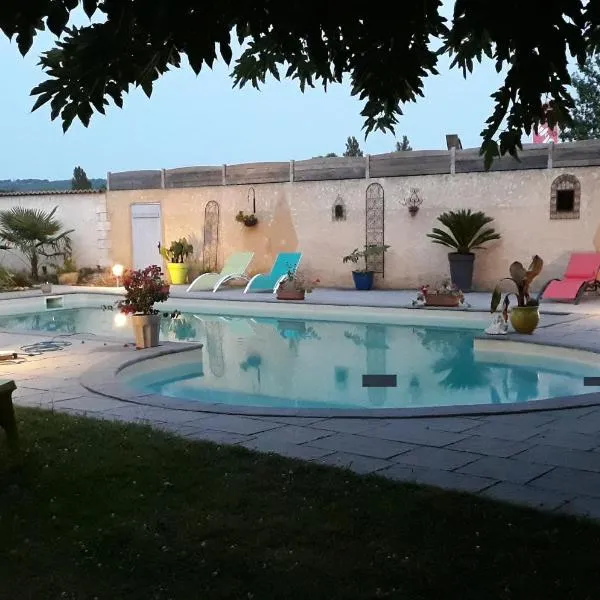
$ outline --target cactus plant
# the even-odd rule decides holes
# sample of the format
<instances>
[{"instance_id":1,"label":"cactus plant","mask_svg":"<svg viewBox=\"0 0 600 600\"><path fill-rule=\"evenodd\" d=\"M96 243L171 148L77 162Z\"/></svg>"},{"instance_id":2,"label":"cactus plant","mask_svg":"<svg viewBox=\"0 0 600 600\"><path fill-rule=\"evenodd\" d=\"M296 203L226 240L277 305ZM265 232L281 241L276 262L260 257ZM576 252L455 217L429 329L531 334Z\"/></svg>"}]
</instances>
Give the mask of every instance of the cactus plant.
<instances>
[{"instance_id":1,"label":"cactus plant","mask_svg":"<svg viewBox=\"0 0 600 600\"><path fill-rule=\"evenodd\" d=\"M181 238L178 240L172 242L169 248L162 246L161 245L160 252L164 259L171 263L183 263L187 257L193 254L193 246L189 244L186 238Z\"/></svg>"}]
</instances>

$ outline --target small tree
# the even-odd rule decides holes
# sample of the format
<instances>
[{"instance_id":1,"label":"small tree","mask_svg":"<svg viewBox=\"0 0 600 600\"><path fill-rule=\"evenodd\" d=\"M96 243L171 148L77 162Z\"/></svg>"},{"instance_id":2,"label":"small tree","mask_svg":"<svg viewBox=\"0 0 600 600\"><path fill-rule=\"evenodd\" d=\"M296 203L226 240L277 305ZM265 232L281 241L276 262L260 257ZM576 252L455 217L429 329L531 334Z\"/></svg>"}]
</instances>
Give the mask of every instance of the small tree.
<instances>
[{"instance_id":1,"label":"small tree","mask_svg":"<svg viewBox=\"0 0 600 600\"><path fill-rule=\"evenodd\" d=\"M396 144L395 150L396 152L407 151L412 151L408 137L405 135L403 135L401 141L397 141Z\"/></svg>"},{"instance_id":2,"label":"small tree","mask_svg":"<svg viewBox=\"0 0 600 600\"><path fill-rule=\"evenodd\" d=\"M83 168L79 166L74 168L71 184L73 190L88 190L92 189L92 185L87 176Z\"/></svg>"},{"instance_id":3,"label":"small tree","mask_svg":"<svg viewBox=\"0 0 600 600\"><path fill-rule=\"evenodd\" d=\"M577 99L572 110L573 121L570 127L560 133L561 140L566 141L600 139L600 58L597 54L594 58L589 58L583 68L572 76L572 85L577 94Z\"/></svg>"},{"instance_id":4,"label":"small tree","mask_svg":"<svg viewBox=\"0 0 600 600\"><path fill-rule=\"evenodd\" d=\"M346 145L346 149L342 156L349 157L362 157L363 153L360 148L358 140L353 136L347 137Z\"/></svg>"},{"instance_id":5,"label":"small tree","mask_svg":"<svg viewBox=\"0 0 600 600\"><path fill-rule=\"evenodd\" d=\"M57 207L49 212L39 209L31 209L18 206L0 212L0 239L3 243L1 249L16 249L26 256L29 261L31 278L36 282L39 278L39 263L40 257L50 258L70 256L71 252L71 241L69 235L74 230L62 231L62 223L54 217Z\"/></svg>"}]
</instances>

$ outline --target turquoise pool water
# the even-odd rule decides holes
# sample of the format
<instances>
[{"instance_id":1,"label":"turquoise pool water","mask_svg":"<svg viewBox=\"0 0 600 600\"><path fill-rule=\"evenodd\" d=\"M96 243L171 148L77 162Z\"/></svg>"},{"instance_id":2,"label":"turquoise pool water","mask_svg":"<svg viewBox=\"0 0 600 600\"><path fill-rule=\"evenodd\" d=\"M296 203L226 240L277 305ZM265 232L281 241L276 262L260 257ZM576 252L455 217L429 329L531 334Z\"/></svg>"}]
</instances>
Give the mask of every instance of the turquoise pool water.
<instances>
[{"instance_id":1,"label":"turquoise pool water","mask_svg":"<svg viewBox=\"0 0 600 600\"><path fill-rule=\"evenodd\" d=\"M583 376L600 376L600 369L584 364L537 358L474 352L473 341L480 329L384 325L268 318L225 317L185 313L177 320L163 319L162 339L202 342L204 346L201 353L182 353L171 359L168 365L142 377L131 376L124 378L127 384L149 392L196 402L268 407L315 408L385 408L526 403L541 399L582 394L593 390L583 387ZM115 312L86 308L0 318L0 330L45 332L54 335L85 333L131 339L130 324L115 325ZM362 388L363 374L396 374L396 388Z\"/></svg>"}]
</instances>

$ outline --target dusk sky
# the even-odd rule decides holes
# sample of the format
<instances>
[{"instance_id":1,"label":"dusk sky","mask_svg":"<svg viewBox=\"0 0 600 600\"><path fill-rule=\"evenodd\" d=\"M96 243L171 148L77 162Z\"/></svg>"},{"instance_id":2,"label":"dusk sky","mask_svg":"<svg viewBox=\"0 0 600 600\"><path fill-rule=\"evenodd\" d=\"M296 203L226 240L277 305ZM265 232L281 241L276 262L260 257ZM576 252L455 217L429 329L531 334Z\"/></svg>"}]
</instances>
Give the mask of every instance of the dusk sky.
<instances>
[{"instance_id":1,"label":"dusk sky","mask_svg":"<svg viewBox=\"0 0 600 600\"><path fill-rule=\"evenodd\" d=\"M45 78L37 64L40 51L50 48L53 37L43 33L25 59L21 57L14 43L0 36L0 69L4 82L0 103L0 132L5 150L0 165L0 179L33 178L69 178L75 165L81 165L90 177L104 177L107 171L167 168L197 165L213 165L309 158L330 152L343 153L347 136L356 135L364 151L373 154L393 151L395 143L394 135L372 134L365 143L360 112L362 103L351 97L349 84L330 87L326 94L321 87L301 93L295 82L268 80L260 92L251 88L234 89L225 64L221 63L212 71L207 69L198 77L187 67L169 73L158 82L150 100L139 89L128 95L123 110L111 105L106 116L95 114L88 130L76 121L67 133L63 134L60 121L50 122L48 105L31 114L33 99L29 95L30 89ZM440 76L429 78L425 87L425 97L407 107L397 130L398 139L406 133L414 149L445 149L445 133L458 133L465 147L479 147L479 135L492 109L491 94L502 81L489 61L479 66L466 82L458 70L448 71L449 60L440 65Z\"/></svg>"}]
</instances>

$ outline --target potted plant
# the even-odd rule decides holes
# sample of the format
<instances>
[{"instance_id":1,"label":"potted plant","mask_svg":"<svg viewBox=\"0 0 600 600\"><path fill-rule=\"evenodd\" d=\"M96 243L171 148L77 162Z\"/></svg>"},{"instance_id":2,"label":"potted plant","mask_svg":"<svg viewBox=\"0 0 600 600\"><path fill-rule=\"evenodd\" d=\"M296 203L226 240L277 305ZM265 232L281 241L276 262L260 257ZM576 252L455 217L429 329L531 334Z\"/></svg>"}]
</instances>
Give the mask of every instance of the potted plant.
<instances>
[{"instance_id":1,"label":"potted plant","mask_svg":"<svg viewBox=\"0 0 600 600\"><path fill-rule=\"evenodd\" d=\"M252 227L258 224L258 220L255 214L247 214L242 211L239 211L235 218L237 222L243 223L247 227Z\"/></svg>"},{"instance_id":2,"label":"potted plant","mask_svg":"<svg viewBox=\"0 0 600 600\"><path fill-rule=\"evenodd\" d=\"M144 269L125 272L123 280L123 285L125 289L125 298L118 303L119 310L125 314L131 314L136 345L138 349L158 346L161 318L159 311L154 308L154 303L166 301L169 297L169 286L164 279L161 268L155 264Z\"/></svg>"},{"instance_id":3,"label":"potted plant","mask_svg":"<svg viewBox=\"0 0 600 600\"><path fill-rule=\"evenodd\" d=\"M443 213L436 219L446 227L448 231L433 227L432 233L426 235L435 243L454 249L448 256L452 283L465 292L469 292L472 287L474 260L475 256L473 250L482 249L487 242L500 239L500 235L491 227L486 227L494 220L480 211L474 212L463 209L456 211L449 211Z\"/></svg>"},{"instance_id":4,"label":"potted plant","mask_svg":"<svg viewBox=\"0 0 600 600\"><path fill-rule=\"evenodd\" d=\"M514 295L517 300L517 306L512 307L510 313L510 322L517 333L532 334L539 322L539 299L530 297L530 283L539 275L543 268L543 259L535 254L527 270L519 261L511 263L509 270L511 276L503 279L511 281L515 284L517 291L505 294L503 302L502 314L505 324L508 320L510 297ZM493 291L490 308L491 314L495 313L501 301L501 292L498 285Z\"/></svg>"},{"instance_id":5,"label":"potted plant","mask_svg":"<svg viewBox=\"0 0 600 600\"><path fill-rule=\"evenodd\" d=\"M279 300L304 300L307 293L311 293L316 285L320 282L317 279L309 283L300 273L289 270L287 274L277 287L276 295Z\"/></svg>"},{"instance_id":6,"label":"potted plant","mask_svg":"<svg viewBox=\"0 0 600 600\"><path fill-rule=\"evenodd\" d=\"M79 272L75 263L73 260L71 255L67 255L62 266L63 267L58 268L57 273L58 279L58 283L62 285L74 285L78 282L79 276Z\"/></svg>"},{"instance_id":7,"label":"potted plant","mask_svg":"<svg viewBox=\"0 0 600 600\"><path fill-rule=\"evenodd\" d=\"M169 248L162 246L160 248L160 253L167 262L167 267L169 274L171 284L176 285L181 285L187 282L188 265L184 263L185 259L193 253L193 246L183 237L178 240L172 242Z\"/></svg>"},{"instance_id":8,"label":"potted plant","mask_svg":"<svg viewBox=\"0 0 600 600\"><path fill-rule=\"evenodd\" d=\"M457 307L464 303L464 295L462 291L448 281L444 281L441 285L432 287L427 284L422 286L419 291L417 298L413 303L413 306L421 304L426 306L445 307Z\"/></svg>"},{"instance_id":9,"label":"potted plant","mask_svg":"<svg viewBox=\"0 0 600 600\"><path fill-rule=\"evenodd\" d=\"M355 249L348 255L343 257L343 263L351 262L357 264L361 258L364 262L364 269L355 269L352 273L356 290L369 290L373 288L374 272L368 269L368 259L384 254L390 246L379 244L366 244L363 250Z\"/></svg>"}]
</instances>

